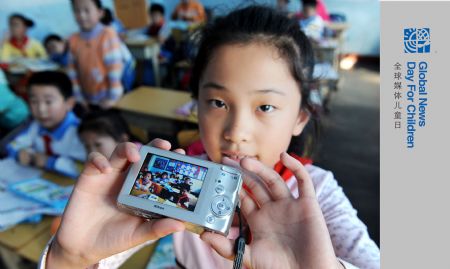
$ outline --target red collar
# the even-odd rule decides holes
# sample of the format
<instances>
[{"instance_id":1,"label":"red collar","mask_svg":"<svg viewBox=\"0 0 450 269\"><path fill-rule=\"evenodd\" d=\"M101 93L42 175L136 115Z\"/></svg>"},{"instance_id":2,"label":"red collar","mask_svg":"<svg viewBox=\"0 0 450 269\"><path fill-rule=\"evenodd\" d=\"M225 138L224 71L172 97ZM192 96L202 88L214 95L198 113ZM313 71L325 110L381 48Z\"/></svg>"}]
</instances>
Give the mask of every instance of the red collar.
<instances>
[{"instance_id":1,"label":"red collar","mask_svg":"<svg viewBox=\"0 0 450 269\"><path fill-rule=\"evenodd\" d=\"M13 37L10 38L10 43L16 48L22 51L24 51L25 48L29 40L30 39L26 36L22 39L24 40L19 41L19 40Z\"/></svg>"},{"instance_id":2,"label":"red collar","mask_svg":"<svg viewBox=\"0 0 450 269\"><path fill-rule=\"evenodd\" d=\"M275 166L274 169L283 179L285 182L290 179L293 175L293 173L282 164L280 160ZM289 153L289 155L293 157L299 161L304 165L308 164L312 164L313 162L311 159L305 158L299 156L294 153Z\"/></svg>"}]
</instances>

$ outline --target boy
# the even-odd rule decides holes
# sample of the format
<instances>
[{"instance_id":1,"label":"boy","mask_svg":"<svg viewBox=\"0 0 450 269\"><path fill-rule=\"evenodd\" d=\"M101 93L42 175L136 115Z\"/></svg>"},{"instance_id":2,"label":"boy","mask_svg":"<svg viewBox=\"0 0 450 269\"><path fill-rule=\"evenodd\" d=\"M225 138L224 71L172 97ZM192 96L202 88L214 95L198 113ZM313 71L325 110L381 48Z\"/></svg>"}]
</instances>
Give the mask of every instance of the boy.
<instances>
[{"instance_id":1,"label":"boy","mask_svg":"<svg viewBox=\"0 0 450 269\"><path fill-rule=\"evenodd\" d=\"M147 35L153 38L157 39L160 44L163 44L169 36L170 34L170 29L164 19L165 10L163 6L159 4L152 4L149 9L149 13L151 20L150 24L147 30Z\"/></svg>"},{"instance_id":2,"label":"boy","mask_svg":"<svg viewBox=\"0 0 450 269\"><path fill-rule=\"evenodd\" d=\"M77 134L77 128L80 122L72 111L75 101L73 95L71 82L67 75L61 72L51 71L45 71L33 74L29 81L27 90L29 97L29 103L32 115L34 119L27 128L16 137L7 146L8 156L15 158L23 165L30 165L61 173L70 177L77 177L79 173L74 160L84 161L86 156L84 148Z\"/></svg>"},{"instance_id":3,"label":"boy","mask_svg":"<svg viewBox=\"0 0 450 269\"><path fill-rule=\"evenodd\" d=\"M68 63L69 51L67 42L60 37L60 36L55 34L51 34L46 37L44 41L44 45L47 52L47 53L52 61L58 64L63 67L67 67Z\"/></svg>"},{"instance_id":4,"label":"boy","mask_svg":"<svg viewBox=\"0 0 450 269\"><path fill-rule=\"evenodd\" d=\"M314 41L318 41L323 38L324 31L325 27L325 24L323 20L317 13L317 7L318 3L317 0L302 0L302 7L303 11L300 20L300 26L304 32L306 36L307 36Z\"/></svg>"}]
</instances>

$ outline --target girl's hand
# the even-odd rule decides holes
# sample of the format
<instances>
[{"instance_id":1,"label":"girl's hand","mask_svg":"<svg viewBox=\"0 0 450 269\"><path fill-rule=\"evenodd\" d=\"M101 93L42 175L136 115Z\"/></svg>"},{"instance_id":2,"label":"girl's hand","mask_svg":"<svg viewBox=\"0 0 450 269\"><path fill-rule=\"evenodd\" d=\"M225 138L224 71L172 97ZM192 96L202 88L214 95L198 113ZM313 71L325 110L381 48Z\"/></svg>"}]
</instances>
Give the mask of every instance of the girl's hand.
<instances>
[{"instance_id":1,"label":"girl's hand","mask_svg":"<svg viewBox=\"0 0 450 269\"><path fill-rule=\"evenodd\" d=\"M96 263L100 260L126 250L150 240L159 238L174 232L184 230L184 223L171 219L163 219L155 221L147 221L141 218L119 211L116 205L116 200L130 164L138 161L141 157L135 144L126 142L117 146L109 161L102 154L95 152L90 154L84 170L77 181L70 199L62 218L61 225L55 237L47 257L47 268L83 268ZM169 142L159 139L155 139L149 144L162 149L169 150L171 146Z\"/></svg>"},{"instance_id":2,"label":"girl's hand","mask_svg":"<svg viewBox=\"0 0 450 269\"><path fill-rule=\"evenodd\" d=\"M300 197L295 199L280 176L272 169L265 166L257 160L246 158L239 163L244 170L244 183L252 190L252 194L241 191L241 210L248 223L253 239L250 245L245 246L244 263L248 268L316 268L321 269L340 268L340 264L336 259L327 227L316 197L312 181L304 167L296 160L284 152L281 156L282 163L293 172L298 181ZM207 232L202 235L202 239L208 243L222 256L229 259L234 259L234 241L219 235Z\"/></svg>"}]
</instances>

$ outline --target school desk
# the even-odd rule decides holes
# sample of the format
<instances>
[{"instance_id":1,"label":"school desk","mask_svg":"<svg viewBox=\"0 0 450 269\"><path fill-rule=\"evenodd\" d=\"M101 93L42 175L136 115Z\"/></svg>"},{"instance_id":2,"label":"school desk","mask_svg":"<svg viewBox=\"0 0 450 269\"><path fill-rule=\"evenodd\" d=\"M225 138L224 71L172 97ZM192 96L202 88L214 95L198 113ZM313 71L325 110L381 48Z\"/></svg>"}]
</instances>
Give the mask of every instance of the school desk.
<instances>
[{"instance_id":1,"label":"school desk","mask_svg":"<svg viewBox=\"0 0 450 269\"><path fill-rule=\"evenodd\" d=\"M149 60L152 62L153 70L155 78L155 82L157 86L161 85L160 82L159 59L158 58L160 50L160 46L156 39L150 38L142 38L140 35L137 39L132 37L126 39L125 42L131 53L137 61L142 61Z\"/></svg>"},{"instance_id":2,"label":"school desk","mask_svg":"<svg viewBox=\"0 0 450 269\"><path fill-rule=\"evenodd\" d=\"M119 110L125 119L130 125L139 127L154 135L160 135L164 137L176 137L177 133L185 126L196 126L197 122L196 116L183 116L176 113L176 109L190 101L191 97L190 93L168 89L151 87L139 87L123 96L114 107Z\"/></svg>"},{"instance_id":3,"label":"school desk","mask_svg":"<svg viewBox=\"0 0 450 269\"><path fill-rule=\"evenodd\" d=\"M4 264L10 269L20 269L20 256L33 262L38 263L43 251L51 237L50 231L50 227L54 217L46 216L42 221L36 224L20 224L4 232L0 233L0 251ZM129 268L145 269L149 259L154 250L155 244L147 246L136 253L120 267L124 269ZM65 186L70 185L76 182L72 179L48 172L44 172L41 176L55 183Z\"/></svg>"}]
</instances>

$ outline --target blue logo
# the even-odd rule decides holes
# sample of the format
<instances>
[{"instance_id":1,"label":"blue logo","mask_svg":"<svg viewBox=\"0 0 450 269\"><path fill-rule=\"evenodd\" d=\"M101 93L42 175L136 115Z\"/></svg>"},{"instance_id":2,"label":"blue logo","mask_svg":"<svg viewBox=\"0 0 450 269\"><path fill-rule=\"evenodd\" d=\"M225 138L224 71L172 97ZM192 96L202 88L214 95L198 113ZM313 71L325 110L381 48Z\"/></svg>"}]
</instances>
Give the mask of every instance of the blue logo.
<instances>
[{"instance_id":1,"label":"blue logo","mask_svg":"<svg viewBox=\"0 0 450 269\"><path fill-rule=\"evenodd\" d=\"M430 46L431 42L430 37L430 28L405 28L404 31L404 52L407 53L429 53L430 51Z\"/></svg>"}]
</instances>

